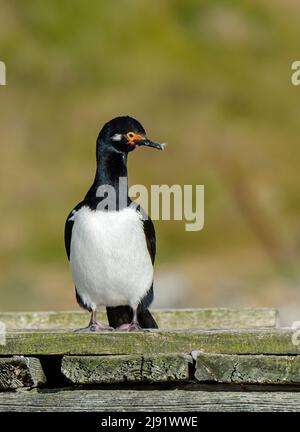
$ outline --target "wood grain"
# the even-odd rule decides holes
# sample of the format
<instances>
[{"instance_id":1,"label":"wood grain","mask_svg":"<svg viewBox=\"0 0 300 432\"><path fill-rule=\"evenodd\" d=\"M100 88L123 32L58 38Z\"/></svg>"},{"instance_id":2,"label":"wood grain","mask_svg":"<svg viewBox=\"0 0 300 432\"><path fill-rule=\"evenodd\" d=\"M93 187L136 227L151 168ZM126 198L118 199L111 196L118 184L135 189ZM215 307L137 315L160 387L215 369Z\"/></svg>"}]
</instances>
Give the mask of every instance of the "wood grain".
<instances>
[{"instance_id":1,"label":"wood grain","mask_svg":"<svg viewBox=\"0 0 300 432\"><path fill-rule=\"evenodd\" d=\"M163 309L151 310L158 324L161 329L209 329L218 328L222 329L270 327L275 327L278 323L278 314L276 310L271 308L247 308L243 309L215 308L208 309ZM89 314L82 311L73 311L59 312L50 311L46 312L4 312L0 313L0 321L4 322L9 330L26 329L73 329L85 327L89 320ZM98 320L101 322L107 322L106 314L103 312L98 312Z\"/></svg>"},{"instance_id":2,"label":"wood grain","mask_svg":"<svg viewBox=\"0 0 300 432\"><path fill-rule=\"evenodd\" d=\"M54 390L33 390L21 392L0 393L0 411L11 412L95 412L120 411L125 412L129 411L164 412L180 411L217 412L265 412L269 411L276 412L300 412L300 392L265 392L199 391L177 390L77 390L52 389Z\"/></svg>"},{"instance_id":3,"label":"wood grain","mask_svg":"<svg viewBox=\"0 0 300 432\"><path fill-rule=\"evenodd\" d=\"M46 378L42 367L39 359L31 357L30 358L22 357L16 357L12 358L0 358L0 390L13 390L18 388L27 387L35 387L46 382Z\"/></svg>"},{"instance_id":4,"label":"wood grain","mask_svg":"<svg viewBox=\"0 0 300 432\"><path fill-rule=\"evenodd\" d=\"M138 332L110 332L88 333L78 333L67 331L42 331L6 332L6 345L0 345L0 355L65 355L70 354L74 355L129 354L143 354L172 353L180 352L188 354L195 350L214 353L235 354L299 354L300 346L293 344L292 338L294 331L290 329L253 329L251 330L201 330L163 331L157 330Z\"/></svg>"},{"instance_id":5,"label":"wood grain","mask_svg":"<svg viewBox=\"0 0 300 432\"><path fill-rule=\"evenodd\" d=\"M220 383L264 384L300 384L300 356L264 355L246 355L210 354L201 352L196 355L196 367L195 376L198 381L212 381Z\"/></svg>"},{"instance_id":6,"label":"wood grain","mask_svg":"<svg viewBox=\"0 0 300 432\"><path fill-rule=\"evenodd\" d=\"M96 384L107 383L130 382L168 382L176 381L178 382L190 380L189 366L192 362L191 356L178 353L178 354L135 355L105 356L64 356L62 362L61 370L64 376L73 384Z\"/></svg>"}]
</instances>

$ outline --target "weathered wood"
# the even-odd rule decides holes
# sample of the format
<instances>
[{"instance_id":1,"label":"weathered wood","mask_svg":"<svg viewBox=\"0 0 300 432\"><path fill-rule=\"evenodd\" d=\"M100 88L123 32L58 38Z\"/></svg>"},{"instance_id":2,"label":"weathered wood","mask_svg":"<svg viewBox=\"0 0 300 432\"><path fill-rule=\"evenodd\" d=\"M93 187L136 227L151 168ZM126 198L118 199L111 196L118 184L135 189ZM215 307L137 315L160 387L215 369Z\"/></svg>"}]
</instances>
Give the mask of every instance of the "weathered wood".
<instances>
[{"instance_id":1,"label":"weathered wood","mask_svg":"<svg viewBox=\"0 0 300 432\"><path fill-rule=\"evenodd\" d=\"M189 329L193 328L206 329L220 328L222 329L272 327L276 327L278 320L278 314L275 309L267 308L251 308L239 309L214 308L210 309L183 309L175 310L169 309L151 310L161 329ZM0 321L4 322L9 330L26 329L73 329L83 327L87 325L89 318L88 314L82 311L69 311L67 312L4 312L0 313ZM98 312L98 318L100 322L107 322L106 314L103 312Z\"/></svg>"},{"instance_id":2,"label":"weathered wood","mask_svg":"<svg viewBox=\"0 0 300 432\"><path fill-rule=\"evenodd\" d=\"M143 355L98 356L64 356L62 362L61 371L68 380L74 384L94 384L124 382L164 382L189 380L189 365L193 362L191 356L180 354L168 354L148 355Z\"/></svg>"},{"instance_id":3,"label":"weathered wood","mask_svg":"<svg viewBox=\"0 0 300 432\"><path fill-rule=\"evenodd\" d=\"M220 383L266 384L300 384L300 356L261 355L242 355L212 354L199 352L192 355L196 358L196 367L195 378L199 381L214 381Z\"/></svg>"},{"instance_id":4,"label":"weathered wood","mask_svg":"<svg viewBox=\"0 0 300 432\"><path fill-rule=\"evenodd\" d=\"M21 357L14 357L12 358L0 358L0 390L12 390L23 387L35 387L46 382L46 378L42 367L39 359L30 357L31 358Z\"/></svg>"},{"instance_id":5,"label":"weathered wood","mask_svg":"<svg viewBox=\"0 0 300 432\"><path fill-rule=\"evenodd\" d=\"M77 355L96 354L149 354L182 352L187 354L199 350L207 352L234 354L299 354L300 346L293 344L292 338L294 331L290 329L253 329L251 330L223 330L161 331L157 330L138 332L114 332L82 333L58 331L54 332L41 331L13 332L6 332L6 345L0 346L0 355L49 355L54 354L58 355L67 354Z\"/></svg>"},{"instance_id":6,"label":"weathered wood","mask_svg":"<svg viewBox=\"0 0 300 432\"><path fill-rule=\"evenodd\" d=\"M0 411L11 412L88 412L126 412L130 411L163 412L181 411L216 412L266 412L271 411L276 412L300 412L300 392L236 392L228 391L224 392L206 391L168 390L70 390L59 389L34 391L0 393Z\"/></svg>"}]
</instances>

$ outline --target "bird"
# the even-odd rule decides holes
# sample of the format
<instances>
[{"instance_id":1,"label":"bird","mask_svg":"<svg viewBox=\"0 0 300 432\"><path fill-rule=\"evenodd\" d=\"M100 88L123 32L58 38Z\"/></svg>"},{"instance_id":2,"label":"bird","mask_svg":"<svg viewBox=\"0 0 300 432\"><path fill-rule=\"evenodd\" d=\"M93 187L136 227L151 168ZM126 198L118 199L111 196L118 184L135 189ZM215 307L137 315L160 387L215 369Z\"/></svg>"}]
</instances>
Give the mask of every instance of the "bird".
<instances>
[{"instance_id":1,"label":"bird","mask_svg":"<svg viewBox=\"0 0 300 432\"><path fill-rule=\"evenodd\" d=\"M144 329L159 328L149 309L154 297L153 282L156 241L155 229L151 219L142 208L131 200L128 195L128 180L127 161L129 153L141 146L163 150L165 145L149 140L144 128L137 120L129 116L119 116L107 122L100 131L96 143L96 171L94 180L83 200L72 209L66 220L64 233L65 247L75 288L76 299L80 307L90 312L91 316L88 326L77 331L97 332L102 331L140 331ZM102 306L106 307L108 324L97 322L97 309ZM121 199L120 178L125 179L125 199ZM109 193L112 188L115 192L115 204L110 206Z\"/></svg>"}]
</instances>

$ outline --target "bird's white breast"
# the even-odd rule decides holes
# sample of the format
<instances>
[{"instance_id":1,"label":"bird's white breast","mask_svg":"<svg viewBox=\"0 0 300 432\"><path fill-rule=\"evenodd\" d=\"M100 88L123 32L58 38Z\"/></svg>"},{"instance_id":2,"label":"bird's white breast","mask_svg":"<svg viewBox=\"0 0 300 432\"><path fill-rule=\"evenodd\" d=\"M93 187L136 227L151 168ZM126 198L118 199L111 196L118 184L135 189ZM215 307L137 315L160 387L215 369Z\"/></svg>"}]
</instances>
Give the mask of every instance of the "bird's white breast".
<instances>
[{"instance_id":1,"label":"bird's white breast","mask_svg":"<svg viewBox=\"0 0 300 432\"><path fill-rule=\"evenodd\" d=\"M70 259L71 271L76 288L83 301L94 309L99 305L111 306L124 305L136 305L149 289L153 280L153 267L147 247L142 221L139 214L133 209L127 208L120 211L108 212L100 210L92 210L87 207L83 207L72 216L74 223L72 233Z\"/></svg>"}]
</instances>

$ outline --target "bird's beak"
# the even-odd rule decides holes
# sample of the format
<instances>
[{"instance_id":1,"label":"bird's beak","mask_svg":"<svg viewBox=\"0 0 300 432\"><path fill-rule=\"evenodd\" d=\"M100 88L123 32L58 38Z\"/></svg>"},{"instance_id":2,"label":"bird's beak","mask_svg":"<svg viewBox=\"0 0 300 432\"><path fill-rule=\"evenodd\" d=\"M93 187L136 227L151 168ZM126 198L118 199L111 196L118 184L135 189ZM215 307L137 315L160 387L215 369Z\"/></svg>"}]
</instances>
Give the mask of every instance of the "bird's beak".
<instances>
[{"instance_id":1,"label":"bird's beak","mask_svg":"<svg viewBox=\"0 0 300 432\"><path fill-rule=\"evenodd\" d=\"M135 139L134 142L136 145L141 146L146 146L154 148L161 150L164 150L165 146L165 144L160 144L150 140L149 139L145 137L141 137L141 139Z\"/></svg>"}]
</instances>

